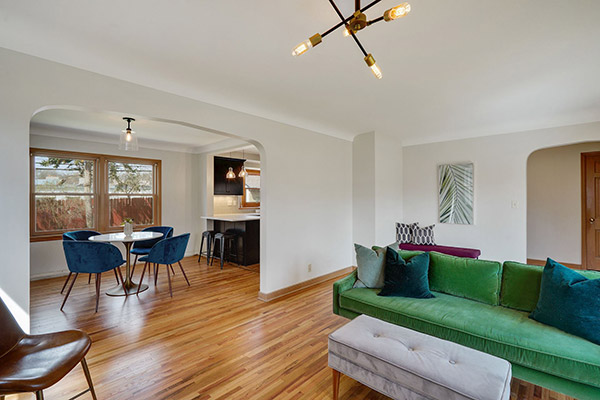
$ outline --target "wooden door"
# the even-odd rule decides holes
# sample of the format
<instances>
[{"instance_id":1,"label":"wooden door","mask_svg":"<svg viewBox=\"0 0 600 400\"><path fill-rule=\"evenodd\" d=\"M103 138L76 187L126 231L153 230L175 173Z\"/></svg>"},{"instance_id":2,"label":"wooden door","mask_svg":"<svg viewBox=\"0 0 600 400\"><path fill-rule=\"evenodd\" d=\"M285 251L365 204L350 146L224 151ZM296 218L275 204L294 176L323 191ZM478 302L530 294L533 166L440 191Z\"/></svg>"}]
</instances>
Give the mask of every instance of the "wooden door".
<instances>
[{"instance_id":1,"label":"wooden door","mask_svg":"<svg viewBox=\"0 0 600 400\"><path fill-rule=\"evenodd\" d=\"M582 153L582 232L583 236L582 241L582 268L589 269L600 270L600 152Z\"/></svg>"}]
</instances>

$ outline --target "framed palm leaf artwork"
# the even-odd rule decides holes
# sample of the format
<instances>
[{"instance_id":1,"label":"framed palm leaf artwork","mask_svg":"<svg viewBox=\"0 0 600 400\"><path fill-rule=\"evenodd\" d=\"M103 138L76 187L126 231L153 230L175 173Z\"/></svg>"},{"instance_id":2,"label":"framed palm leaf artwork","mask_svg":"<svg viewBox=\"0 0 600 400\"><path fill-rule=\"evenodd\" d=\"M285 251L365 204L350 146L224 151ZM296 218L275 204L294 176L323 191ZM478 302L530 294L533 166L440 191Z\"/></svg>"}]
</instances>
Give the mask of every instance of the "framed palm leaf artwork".
<instances>
[{"instance_id":1,"label":"framed palm leaf artwork","mask_svg":"<svg viewBox=\"0 0 600 400\"><path fill-rule=\"evenodd\" d=\"M442 223L471 225L474 219L473 214L474 196L473 163L464 163L462 164L447 164L438 166L439 204L439 222Z\"/></svg>"}]
</instances>

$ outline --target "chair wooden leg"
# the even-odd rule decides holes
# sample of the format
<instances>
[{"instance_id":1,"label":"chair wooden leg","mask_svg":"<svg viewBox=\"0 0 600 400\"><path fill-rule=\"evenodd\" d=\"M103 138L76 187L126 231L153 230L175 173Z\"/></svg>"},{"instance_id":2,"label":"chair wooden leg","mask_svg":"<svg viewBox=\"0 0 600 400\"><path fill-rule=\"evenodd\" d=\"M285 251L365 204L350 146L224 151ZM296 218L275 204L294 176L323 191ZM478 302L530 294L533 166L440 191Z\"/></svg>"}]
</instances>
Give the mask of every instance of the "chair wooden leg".
<instances>
[{"instance_id":1,"label":"chair wooden leg","mask_svg":"<svg viewBox=\"0 0 600 400\"><path fill-rule=\"evenodd\" d=\"M40 390L35 393L36 395L36 400L44 400L44 397L43 392L44 391Z\"/></svg>"},{"instance_id":2,"label":"chair wooden leg","mask_svg":"<svg viewBox=\"0 0 600 400\"><path fill-rule=\"evenodd\" d=\"M172 265L170 265L171 271L174 276L175 274L175 273L174 269Z\"/></svg>"},{"instance_id":3,"label":"chair wooden leg","mask_svg":"<svg viewBox=\"0 0 600 400\"><path fill-rule=\"evenodd\" d=\"M167 269L166 267L168 277L168 281L170 293L170 297L172 298L172 288L170 274L169 269L169 265L167 265Z\"/></svg>"},{"instance_id":4,"label":"chair wooden leg","mask_svg":"<svg viewBox=\"0 0 600 400\"><path fill-rule=\"evenodd\" d=\"M91 279L92 275L91 272L88 277L88 284L92 283L91 282Z\"/></svg>"},{"instance_id":5,"label":"chair wooden leg","mask_svg":"<svg viewBox=\"0 0 600 400\"><path fill-rule=\"evenodd\" d=\"M338 371L334 369L332 369L333 385L333 400L338 400L339 396L339 391L340 377L341 373Z\"/></svg>"},{"instance_id":6,"label":"chair wooden leg","mask_svg":"<svg viewBox=\"0 0 600 400\"><path fill-rule=\"evenodd\" d=\"M136 295L139 295L140 289L142 286L144 276L146 269L148 266L148 262L145 262L141 276L140 281L138 285L138 289L137 290Z\"/></svg>"},{"instance_id":7,"label":"chair wooden leg","mask_svg":"<svg viewBox=\"0 0 600 400\"><path fill-rule=\"evenodd\" d=\"M178 263L183 274L186 281L188 285L189 287L190 285L189 281L185 273L181 263L180 262L179 260Z\"/></svg>"},{"instance_id":8,"label":"chair wooden leg","mask_svg":"<svg viewBox=\"0 0 600 400\"><path fill-rule=\"evenodd\" d=\"M90 392L92 396L93 400L97 400L97 399L96 395L91 376L91 375L86 361L84 357L81 362L85 377L89 387Z\"/></svg>"},{"instance_id":9,"label":"chair wooden leg","mask_svg":"<svg viewBox=\"0 0 600 400\"><path fill-rule=\"evenodd\" d=\"M157 281L159 269L158 268L158 264L155 263L154 266L154 270L155 274L154 279L155 286L157 285Z\"/></svg>"},{"instance_id":10,"label":"chair wooden leg","mask_svg":"<svg viewBox=\"0 0 600 400\"><path fill-rule=\"evenodd\" d=\"M64 290L65 289L68 282L72 275L72 272L69 272L69 274L62 288L60 293L63 294ZM0 400L3 400L2 396L1 398L0 396Z\"/></svg>"},{"instance_id":11,"label":"chair wooden leg","mask_svg":"<svg viewBox=\"0 0 600 400\"><path fill-rule=\"evenodd\" d=\"M99 300L100 295L101 277L101 273L97 273L96 276L96 304L95 311L97 314L98 310Z\"/></svg>"},{"instance_id":12,"label":"chair wooden leg","mask_svg":"<svg viewBox=\"0 0 600 400\"><path fill-rule=\"evenodd\" d=\"M75 273L74 277L68 289L60 309L62 311L63 308L71 291L74 284L78 276L78 273Z\"/></svg>"},{"instance_id":13,"label":"chair wooden leg","mask_svg":"<svg viewBox=\"0 0 600 400\"><path fill-rule=\"evenodd\" d=\"M118 286L120 283L118 275L116 269L113 270L114 272L117 283Z\"/></svg>"}]
</instances>

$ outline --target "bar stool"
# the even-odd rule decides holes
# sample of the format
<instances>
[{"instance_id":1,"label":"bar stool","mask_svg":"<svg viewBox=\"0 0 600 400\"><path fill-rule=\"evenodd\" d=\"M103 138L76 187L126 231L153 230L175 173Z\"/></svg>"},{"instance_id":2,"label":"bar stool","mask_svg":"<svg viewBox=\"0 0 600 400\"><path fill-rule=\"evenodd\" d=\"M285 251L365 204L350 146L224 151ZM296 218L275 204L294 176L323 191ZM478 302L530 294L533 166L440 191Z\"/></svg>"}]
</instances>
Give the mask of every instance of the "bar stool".
<instances>
[{"instance_id":1,"label":"bar stool","mask_svg":"<svg viewBox=\"0 0 600 400\"><path fill-rule=\"evenodd\" d=\"M224 261L229 257L235 256L239 267L239 260L237 252L237 241L239 236L237 233L224 232L226 233L216 233L214 236L214 248L217 249L217 240L219 243L219 251L220 266L223 270ZM213 248L210 265L212 266L215 257L214 255L215 251ZM236 252L233 254L232 250L235 246Z\"/></svg>"},{"instance_id":2,"label":"bar stool","mask_svg":"<svg viewBox=\"0 0 600 400\"><path fill-rule=\"evenodd\" d=\"M209 231L205 231L202 233L201 244L199 254L198 262L202 261L201 260L202 255L205 255L207 261L207 265L209 265L209 260L211 257L211 251L214 240L215 231L213 230L207 230ZM207 243L207 251L203 252L204 241L206 237Z\"/></svg>"}]
</instances>

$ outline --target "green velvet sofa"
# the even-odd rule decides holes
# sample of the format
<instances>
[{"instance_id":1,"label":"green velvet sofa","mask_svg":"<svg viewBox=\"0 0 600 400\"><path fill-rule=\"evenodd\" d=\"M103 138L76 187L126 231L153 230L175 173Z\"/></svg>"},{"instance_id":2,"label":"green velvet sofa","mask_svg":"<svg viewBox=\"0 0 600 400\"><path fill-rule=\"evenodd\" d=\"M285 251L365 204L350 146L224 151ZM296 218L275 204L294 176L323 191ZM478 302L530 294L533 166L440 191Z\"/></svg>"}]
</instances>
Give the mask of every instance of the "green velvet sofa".
<instances>
[{"instance_id":1,"label":"green velvet sofa","mask_svg":"<svg viewBox=\"0 0 600 400\"><path fill-rule=\"evenodd\" d=\"M543 267L511 262L500 263L491 261L460 258L432 252L430 256L429 282L430 288L436 297L432 299L420 299L377 296L379 289L353 288L357 278L356 271L334 283L333 292L333 313L352 319L361 314L367 315L485 352L507 360L513 364L513 377L580 399L600 399L600 346L581 338L566 333L528 318L529 313L535 308L538 300ZM400 254L406 260L419 253L399 250ZM582 271L588 278L600 278L600 272Z\"/></svg>"}]
</instances>

